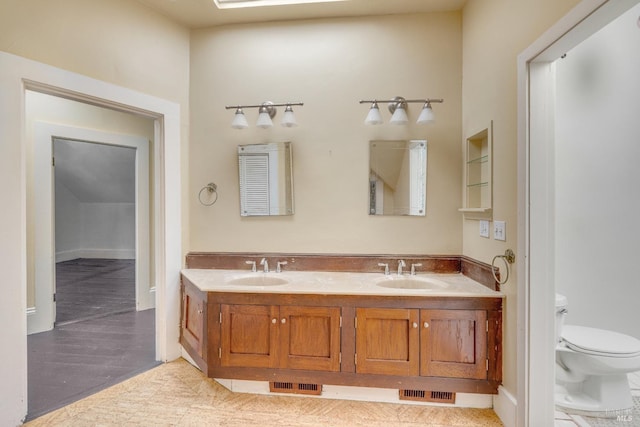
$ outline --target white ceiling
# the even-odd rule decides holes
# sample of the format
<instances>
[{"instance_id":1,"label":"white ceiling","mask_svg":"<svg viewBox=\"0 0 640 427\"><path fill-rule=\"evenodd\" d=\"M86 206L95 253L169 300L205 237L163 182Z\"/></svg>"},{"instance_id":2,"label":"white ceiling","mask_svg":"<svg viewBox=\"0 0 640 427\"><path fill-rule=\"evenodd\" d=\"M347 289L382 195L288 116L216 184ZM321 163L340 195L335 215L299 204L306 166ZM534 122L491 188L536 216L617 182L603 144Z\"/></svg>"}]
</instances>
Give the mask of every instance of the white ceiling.
<instances>
[{"instance_id":1,"label":"white ceiling","mask_svg":"<svg viewBox=\"0 0 640 427\"><path fill-rule=\"evenodd\" d=\"M256 7L227 9L218 9L212 0L136 0L142 3L175 21L189 28L201 28L225 24L258 22L335 17L398 14L453 11L462 9L467 0L345 0L326 3L313 3L297 5Z\"/></svg>"},{"instance_id":2,"label":"white ceiling","mask_svg":"<svg viewBox=\"0 0 640 427\"><path fill-rule=\"evenodd\" d=\"M58 184L64 185L81 203L135 203L135 162L136 150L132 148L54 138L55 178Z\"/></svg>"}]
</instances>

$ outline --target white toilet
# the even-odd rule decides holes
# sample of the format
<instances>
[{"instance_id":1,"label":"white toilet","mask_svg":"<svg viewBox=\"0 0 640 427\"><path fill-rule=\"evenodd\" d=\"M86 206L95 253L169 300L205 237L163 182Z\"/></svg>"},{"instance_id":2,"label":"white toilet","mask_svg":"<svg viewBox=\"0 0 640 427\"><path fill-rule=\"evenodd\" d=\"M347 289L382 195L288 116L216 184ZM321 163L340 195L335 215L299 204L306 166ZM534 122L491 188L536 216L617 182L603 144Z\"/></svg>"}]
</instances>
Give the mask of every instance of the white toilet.
<instances>
[{"instance_id":1,"label":"white toilet","mask_svg":"<svg viewBox=\"0 0 640 427\"><path fill-rule=\"evenodd\" d=\"M556 298L556 381L555 403L558 407L574 412L583 412L595 416L615 417L631 410L633 405L627 374L628 373L640 370L640 340L627 335L605 330L580 326L564 325L564 321L567 311L567 298L557 293Z\"/></svg>"}]
</instances>

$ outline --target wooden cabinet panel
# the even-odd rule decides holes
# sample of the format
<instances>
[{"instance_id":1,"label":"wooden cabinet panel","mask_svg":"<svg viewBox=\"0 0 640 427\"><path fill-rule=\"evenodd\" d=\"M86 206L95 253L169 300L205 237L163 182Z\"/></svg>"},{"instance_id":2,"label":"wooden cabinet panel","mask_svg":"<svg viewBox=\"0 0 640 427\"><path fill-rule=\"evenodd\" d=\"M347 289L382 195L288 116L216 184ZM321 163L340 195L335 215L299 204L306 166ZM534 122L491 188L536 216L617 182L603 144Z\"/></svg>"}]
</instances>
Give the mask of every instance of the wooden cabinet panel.
<instances>
[{"instance_id":1,"label":"wooden cabinet panel","mask_svg":"<svg viewBox=\"0 0 640 427\"><path fill-rule=\"evenodd\" d=\"M284 368L333 371L340 371L340 309L336 307L316 307L280 306L280 366Z\"/></svg>"},{"instance_id":2,"label":"wooden cabinet panel","mask_svg":"<svg viewBox=\"0 0 640 427\"><path fill-rule=\"evenodd\" d=\"M236 367L257 367L270 368L277 367L278 321L278 307L263 305L232 305L222 304L221 309L222 316L221 335L221 347L220 352L221 366Z\"/></svg>"},{"instance_id":3,"label":"wooden cabinet panel","mask_svg":"<svg viewBox=\"0 0 640 427\"><path fill-rule=\"evenodd\" d=\"M356 308L356 373L395 375L418 375L419 369L419 348L418 309L396 309Z\"/></svg>"},{"instance_id":4,"label":"wooden cabinet panel","mask_svg":"<svg viewBox=\"0 0 640 427\"><path fill-rule=\"evenodd\" d=\"M182 340L196 352L201 358L206 359L205 354L206 349L204 331L205 333L206 311L206 305L205 296L201 294L198 290L190 286L184 288L183 293L181 320L181 326Z\"/></svg>"},{"instance_id":5,"label":"wooden cabinet panel","mask_svg":"<svg viewBox=\"0 0 640 427\"><path fill-rule=\"evenodd\" d=\"M420 375L429 376L481 379L487 378L487 366L486 311L482 310L420 310L421 326L420 348L421 360Z\"/></svg>"}]
</instances>

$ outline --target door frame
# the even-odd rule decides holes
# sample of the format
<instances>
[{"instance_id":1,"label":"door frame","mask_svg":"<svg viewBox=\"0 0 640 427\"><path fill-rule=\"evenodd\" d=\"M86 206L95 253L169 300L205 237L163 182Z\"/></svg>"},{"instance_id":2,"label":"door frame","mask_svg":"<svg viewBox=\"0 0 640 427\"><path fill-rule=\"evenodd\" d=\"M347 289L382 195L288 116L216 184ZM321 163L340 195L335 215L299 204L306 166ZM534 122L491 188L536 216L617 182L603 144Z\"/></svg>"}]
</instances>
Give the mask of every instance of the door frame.
<instances>
[{"instance_id":1,"label":"door frame","mask_svg":"<svg viewBox=\"0 0 640 427\"><path fill-rule=\"evenodd\" d=\"M33 201L32 205L34 210L35 306L27 308L28 317L27 330L28 334L51 330L55 323L55 303L53 297L55 286L56 249L55 244L55 189L54 170L52 163L54 138L71 140L130 148L136 150L135 165L135 178L136 182L135 199L135 288L136 310L143 310L155 307L154 295L155 287L150 287L150 248L149 215L149 141L144 137L133 135L118 134L45 122L38 121L34 123L34 182L38 185L34 189Z\"/></svg>"},{"instance_id":2,"label":"door frame","mask_svg":"<svg viewBox=\"0 0 640 427\"><path fill-rule=\"evenodd\" d=\"M553 207L551 202L554 190L553 165L555 82L554 61L639 2L640 0L583 0L573 9L519 55L517 61L518 113L518 254L517 269L523 273L518 276L518 292L517 393L516 426L550 425L554 418L555 352L553 343L555 334L555 286L552 273L554 260Z\"/></svg>"},{"instance_id":3,"label":"door frame","mask_svg":"<svg viewBox=\"0 0 640 427\"><path fill-rule=\"evenodd\" d=\"M0 323L11 326L0 330L0 339L8 350L3 353L3 362L0 366L0 423L18 426L27 414L27 316L26 311L27 267L27 203L26 170L27 143L25 133L25 90L32 90L151 118L155 120L153 190L153 241L155 254L154 279L156 286L156 360L169 361L180 357L179 332L180 298L179 285L182 262L181 177L181 113L180 104L4 52L0 52L0 176L4 205L0 213L0 256L3 261L3 296L0 300Z\"/></svg>"}]
</instances>

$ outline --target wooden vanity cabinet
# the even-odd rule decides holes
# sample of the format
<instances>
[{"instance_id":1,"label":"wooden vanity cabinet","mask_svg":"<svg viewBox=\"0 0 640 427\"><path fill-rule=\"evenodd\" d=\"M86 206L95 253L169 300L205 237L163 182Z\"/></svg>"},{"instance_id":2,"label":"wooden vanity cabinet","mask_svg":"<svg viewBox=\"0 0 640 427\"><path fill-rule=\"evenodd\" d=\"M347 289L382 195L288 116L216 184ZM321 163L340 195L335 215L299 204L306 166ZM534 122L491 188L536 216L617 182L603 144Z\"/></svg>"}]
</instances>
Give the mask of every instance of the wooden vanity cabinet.
<instances>
[{"instance_id":1,"label":"wooden vanity cabinet","mask_svg":"<svg viewBox=\"0 0 640 427\"><path fill-rule=\"evenodd\" d=\"M275 306L271 305L221 304L220 329L220 366L227 367L273 368L330 371L340 371L340 309L335 307Z\"/></svg>"},{"instance_id":2,"label":"wooden vanity cabinet","mask_svg":"<svg viewBox=\"0 0 640 427\"><path fill-rule=\"evenodd\" d=\"M200 291L197 287L190 283L183 283L181 287L182 291L181 314L180 343L187 349L193 358L206 363L208 349L206 332L207 330L207 293Z\"/></svg>"},{"instance_id":3,"label":"wooden vanity cabinet","mask_svg":"<svg viewBox=\"0 0 640 427\"><path fill-rule=\"evenodd\" d=\"M463 297L293 294L201 291L183 276L180 342L204 373L212 378L389 388L433 391L496 394L502 378L502 297Z\"/></svg>"}]
</instances>

